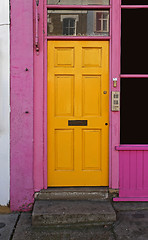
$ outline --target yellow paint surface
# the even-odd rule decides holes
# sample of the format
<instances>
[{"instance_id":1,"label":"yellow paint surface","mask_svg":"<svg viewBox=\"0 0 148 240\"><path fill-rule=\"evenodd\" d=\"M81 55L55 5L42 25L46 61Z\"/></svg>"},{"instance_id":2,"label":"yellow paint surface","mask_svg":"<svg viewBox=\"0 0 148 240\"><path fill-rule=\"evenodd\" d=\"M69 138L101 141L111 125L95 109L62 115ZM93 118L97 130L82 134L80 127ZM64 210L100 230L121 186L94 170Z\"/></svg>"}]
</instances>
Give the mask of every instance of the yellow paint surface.
<instances>
[{"instance_id":1,"label":"yellow paint surface","mask_svg":"<svg viewBox=\"0 0 148 240\"><path fill-rule=\"evenodd\" d=\"M48 180L48 186L108 186L108 155L109 150L108 143L108 131L109 125L105 125L105 123L109 123L109 41L48 41L48 62L47 66L48 76L48 87L47 91L48 99ZM87 126L68 126L68 120L87 120Z\"/></svg>"}]
</instances>

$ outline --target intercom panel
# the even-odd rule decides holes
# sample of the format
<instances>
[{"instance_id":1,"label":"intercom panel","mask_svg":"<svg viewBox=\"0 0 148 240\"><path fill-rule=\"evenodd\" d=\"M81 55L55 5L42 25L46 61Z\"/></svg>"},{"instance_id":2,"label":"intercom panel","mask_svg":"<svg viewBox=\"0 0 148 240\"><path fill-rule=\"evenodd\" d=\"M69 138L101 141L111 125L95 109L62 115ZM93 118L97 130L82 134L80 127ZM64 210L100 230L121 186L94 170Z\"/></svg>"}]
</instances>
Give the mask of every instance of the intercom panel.
<instances>
[{"instance_id":1,"label":"intercom panel","mask_svg":"<svg viewBox=\"0 0 148 240\"><path fill-rule=\"evenodd\" d=\"M112 111L120 111L120 92L116 91L113 91L112 94Z\"/></svg>"}]
</instances>

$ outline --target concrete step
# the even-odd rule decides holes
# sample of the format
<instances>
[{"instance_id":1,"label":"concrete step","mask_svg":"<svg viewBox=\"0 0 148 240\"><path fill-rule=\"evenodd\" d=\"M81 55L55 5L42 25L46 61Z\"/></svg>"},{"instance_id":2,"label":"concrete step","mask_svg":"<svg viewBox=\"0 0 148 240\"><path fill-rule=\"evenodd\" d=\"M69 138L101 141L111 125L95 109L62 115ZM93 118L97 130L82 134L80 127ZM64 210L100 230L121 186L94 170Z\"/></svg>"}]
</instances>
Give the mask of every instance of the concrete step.
<instances>
[{"instance_id":1,"label":"concrete step","mask_svg":"<svg viewBox=\"0 0 148 240\"><path fill-rule=\"evenodd\" d=\"M54 200L54 201L41 200L37 201L36 199L34 206L32 214L32 224L35 226L40 226L61 227L66 225L67 226L89 226L104 225L111 224L116 221L116 214L114 210L110 201L88 201L84 200L78 201L67 201L69 200L63 201L58 201Z\"/></svg>"},{"instance_id":2,"label":"concrete step","mask_svg":"<svg viewBox=\"0 0 148 240\"><path fill-rule=\"evenodd\" d=\"M39 192L35 193L35 199L38 200L103 200L108 199L108 191L109 191L108 187L68 187L66 188L49 188L46 190L42 190Z\"/></svg>"}]
</instances>

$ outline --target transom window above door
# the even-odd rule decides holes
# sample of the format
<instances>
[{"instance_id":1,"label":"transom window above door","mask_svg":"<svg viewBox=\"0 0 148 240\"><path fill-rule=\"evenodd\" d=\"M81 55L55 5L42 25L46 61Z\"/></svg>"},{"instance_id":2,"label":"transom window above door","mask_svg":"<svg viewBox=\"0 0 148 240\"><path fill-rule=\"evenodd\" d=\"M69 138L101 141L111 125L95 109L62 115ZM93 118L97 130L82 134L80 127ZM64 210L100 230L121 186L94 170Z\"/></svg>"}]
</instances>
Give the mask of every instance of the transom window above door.
<instances>
[{"instance_id":1,"label":"transom window above door","mask_svg":"<svg viewBox=\"0 0 148 240\"><path fill-rule=\"evenodd\" d=\"M109 5L110 1L108 0L47 0L47 4L52 5Z\"/></svg>"},{"instance_id":2,"label":"transom window above door","mask_svg":"<svg viewBox=\"0 0 148 240\"><path fill-rule=\"evenodd\" d=\"M48 8L47 13L47 35L50 36L109 36L109 10L91 10L67 9L69 10L61 9L56 9L49 10Z\"/></svg>"}]
</instances>

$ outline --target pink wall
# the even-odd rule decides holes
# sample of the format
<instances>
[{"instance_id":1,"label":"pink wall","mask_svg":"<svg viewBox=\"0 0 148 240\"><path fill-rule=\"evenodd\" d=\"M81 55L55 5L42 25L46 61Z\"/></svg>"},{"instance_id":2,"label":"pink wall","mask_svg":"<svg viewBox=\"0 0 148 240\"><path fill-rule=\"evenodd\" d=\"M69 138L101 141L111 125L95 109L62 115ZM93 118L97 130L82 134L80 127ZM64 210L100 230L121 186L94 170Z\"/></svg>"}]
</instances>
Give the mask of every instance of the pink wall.
<instances>
[{"instance_id":1,"label":"pink wall","mask_svg":"<svg viewBox=\"0 0 148 240\"><path fill-rule=\"evenodd\" d=\"M113 91L120 91L120 20L120 0L112 0L112 31L111 35L112 39L111 54L112 58L111 59L111 76L110 83L111 81L111 86L110 90ZM120 144L120 112L112 112L110 110L110 160L110 188L117 189L118 189L119 183L119 155L118 151L115 150L115 146ZM117 78L117 88L113 87L113 78ZM111 95L110 97L110 102L111 100Z\"/></svg>"},{"instance_id":2,"label":"pink wall","mask_svg":"<svg viewBox=\"0 0 148 240\"><path fill-rule=\"evenodd\" d=\"M28 0L23 1L15 0L11 0L11 133L10 131L11 138L11 150L10 154L11 162L11 194L10 198L12 210L29 210L33 202L33 195L34 191L33 180L33 20L33 6L32 1Z\"/></svg>"},{"instance_id":3,"label":"pink wall","mask_svg":"<svg viewBox=\"0 0 148 240\"><path fill-rule=\"evenodd\" d=\"M35 191L38 191L43 188L46 188L47 184L47 180L44 181L44 176L46 176L47 169L46 156L46 151L44 151L44 126L46 125L44 117L44 110L46 107L44 108L44 74L43 55L44 47L43 22L43 1L40 1L38 8L37 6L37 11L39 15L39 22L37 22L38 26L39 46L39 52L36 52L36 48L34 46L34 187ZM35 17L36 7L35 0L34 2L34 38L35 40L36 28L36 21ZM46 168L44 171L44 162L45 161ZM45 140L45 144L47 140L47 138L46 137Z\"/></svg>"}]
</instances>

